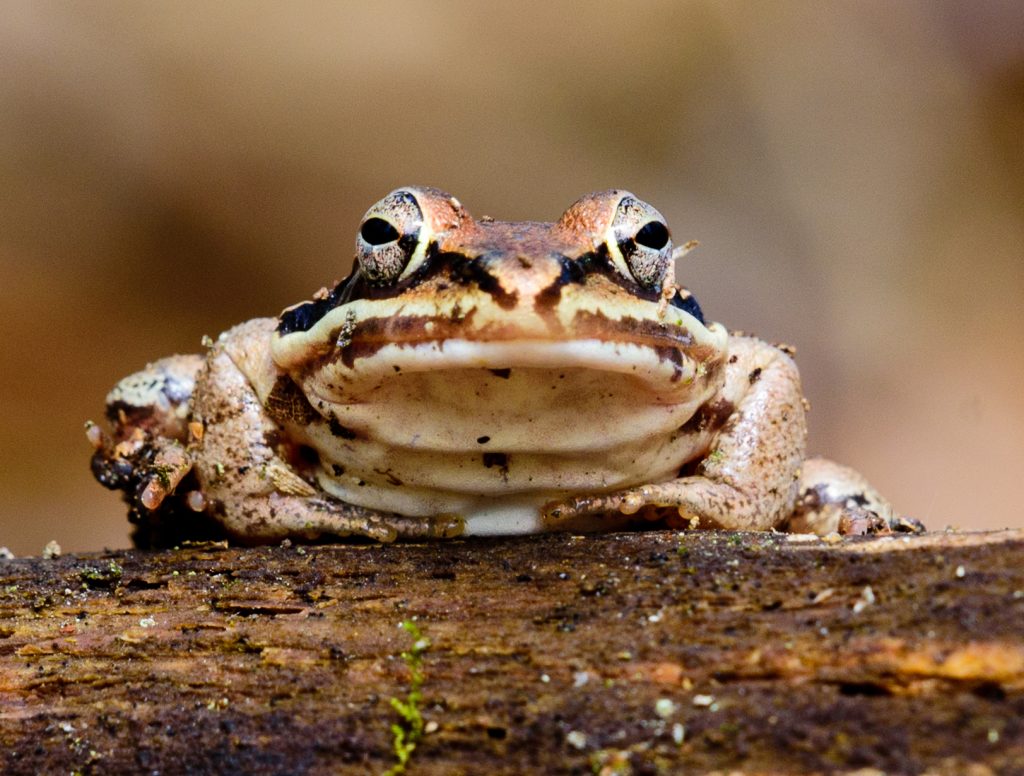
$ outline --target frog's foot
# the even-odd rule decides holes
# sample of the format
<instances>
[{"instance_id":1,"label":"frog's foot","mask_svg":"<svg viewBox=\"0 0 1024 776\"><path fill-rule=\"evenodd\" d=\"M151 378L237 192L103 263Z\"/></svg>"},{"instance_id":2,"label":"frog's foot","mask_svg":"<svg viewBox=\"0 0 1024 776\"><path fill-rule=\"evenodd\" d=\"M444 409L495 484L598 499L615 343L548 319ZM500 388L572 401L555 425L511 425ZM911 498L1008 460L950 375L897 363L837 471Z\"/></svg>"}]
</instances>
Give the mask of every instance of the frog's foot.
<instances>
[{"instance_id":1,"label":"frog's foot","mask_svg":"<svg viewBox=\"0 0 1024 776\"><path fill-rule=\"evenodd\" d=\"M148 510L156 510L168 495L172 494L192 468L192 461L186 448L176 439L151 436L140 428L135 428L128 437L116 443L98 426L90 421L86 425L86 436L96 449L92 459L92 470L96 479L107 488L123 490L127 499L135 506L141 506Z\"/></svg>"},{"instance_id":2,"label":"frog's foot","mask_svg":"<svg viewBox=\"0 0 1024 776\"><path fill-rule=\"evenodd\" d=\"M892 506L861 474L850 468L822 458L811 458L804 462L801 473L799 495L792 515L782 527L786 531L822 534L836 532L845 535L881 534L896 532L919 533L926 529L919 521L899 515Z\"/></svg>"},{"instance_id":3,"label":"frog's foot","mask_svg":"<svg viewBox=\"0 0 1024 776\"><path fill-rule=\"evenodd\" d=\"M770 530L781 524L790 513L797 495L797 473L804 455L805 409L796 366L784 351L746 337L734 337L729 348L731 355L726 368L726 384L734 389L722 395L736 407L710 442L707 454L674 480L635 487L603 495L578 497L546 506L545 513L553 520L581 515L617 512L664 520L673 527L723 528L730 530Z\"/></svg>"},{"instance_id":4,"label":"frog's foot","mask_svg":"<svg viewBox=\"0 0 1024 776\"><path fill-rule=\"evenodd\" d=\"M203 362L200 356L184 355L162 359L121 380L106 397L106 414L112 430L112 436L92 422L86 423L86 435L95 450L92 460L92 470L97 480L107 488L122 490L133 511L157 509L191 471L192 461L184 444L190 432L187 420L188 402L194 388L196 376Z\"/></svg>"},{"instance_id":5,"label":"frog's foot","mask_svg":"<svg viewBox=\"0 0 1024 776\"><path fill-rule=\"evenodd\" d=\"M223 531L205 515L201 514L204 502L193 472L193 462L189 449L176 439L152 437L137 427L128 437L116 443L97 425L89 422L86 435L95 448L91 463L92 472L96 479L107 488L121 491L128 508L129 521L134 525L133 540L139 547L172 546L186 539L223 539Z\"/></svg>"},{"instance_id":6,"label":"frog's foot","mask_svg":"<svg viewBox=\"0 0 1024 776\"><path fill-rule=\"evenodd\" d=\"M399 539L430 539L451 538L464 532L462 518L446 515L431 517L411 517L378 511L345 503L323 494L313 497L300 497L274 493L267 497L249 499L242 503L240 513L250 517L262 514L270 515L266 521L247 519L235 538L244 543L265 543L286 538L315 541L324 537L364 537L378 542L389 543ZM230 519L225 525L231 533Z\"/></svg>"},{"instance_id":7,"label":"frog's foot","mask_svg":"<svg viewBox=\"0 0 1024 776\"><path fill-rule=\"evenodd\" d=\"M378 520L389 527L394 531L397 538L406 539L446 539L461 536L465 531L465 521L462 516L446 513L423 517L413 517L390 513L378 513Z\"/></svg>"},{"instance_id":8,"label":"frog's foot","mask_svg":"<svg viewBox=\"0 0 1024 776\"><path fill-rule=\"evenodd\" d=\"M664 483L646 485L612 493L574 497L545 505L542 511L553 527L572 518L605 514L611 517L619 514L632 515L651 521L664 520L668 526L679 528L727 528L735 530L765 530L774 526L778 519L770 512L759 512L756 501L732 485L700 476L690 476Z\"/></svg>"}]
</instances>

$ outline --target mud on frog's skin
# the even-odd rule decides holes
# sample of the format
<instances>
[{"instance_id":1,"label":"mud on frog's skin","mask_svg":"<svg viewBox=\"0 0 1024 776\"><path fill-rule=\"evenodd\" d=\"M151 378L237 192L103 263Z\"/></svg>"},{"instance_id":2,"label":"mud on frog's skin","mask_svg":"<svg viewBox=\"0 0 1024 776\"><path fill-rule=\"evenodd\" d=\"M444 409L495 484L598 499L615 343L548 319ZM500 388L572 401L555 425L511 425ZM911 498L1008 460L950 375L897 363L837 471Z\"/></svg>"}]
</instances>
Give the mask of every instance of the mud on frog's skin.
<instances>
[{"instance_id":1,"label":"mud on frog's skin","mask_svg":"<svg viewBox=\"0 0 1024 776\"><path fill-rule=\"evenodd\" d=\"M585 196L553 223L475 221L454 197L429 187L396 189L367 212L358 234L354 269L347 279L273 318L252 319L220 335L206 354L168 357L121 381L106 399L113 438L89 423L95 475L105 486L124 490L139 543L158 544L222 534L247 543L357 535L377 540L612 528L639 521L665 521L669 526L857 532L908 526L858 474L828 461L805 458L805 404L796 367L787 350L706 322L694 297L673 282L676 250L661 214L626 191L607 191Z\"/></svg>"}]
</instances>

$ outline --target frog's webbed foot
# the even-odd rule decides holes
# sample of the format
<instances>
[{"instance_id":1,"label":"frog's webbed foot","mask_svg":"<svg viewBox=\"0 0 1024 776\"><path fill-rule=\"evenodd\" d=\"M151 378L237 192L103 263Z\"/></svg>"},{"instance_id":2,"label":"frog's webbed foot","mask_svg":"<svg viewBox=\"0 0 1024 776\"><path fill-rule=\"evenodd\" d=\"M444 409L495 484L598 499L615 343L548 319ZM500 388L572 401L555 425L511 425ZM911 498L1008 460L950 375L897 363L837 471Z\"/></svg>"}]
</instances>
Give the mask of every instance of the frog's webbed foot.
<instances>
[{"instance_id":1,"label":"frog's webbed foot","mask_svg":"<svg viewBox=\"0 0 1024 776\"><path fill-rule=\"evenodd\" d=\"M140 429L135 429L128 438L116 443L97 425L88 423L87 436L96 449L90 464L95 478L107 488L121 491L128 508L128 519L135 527L132 534L133 542L140 547L172 546L184 540L212 540L224 538L224 532L218 524L203 512L205 502L193 471L193 461L189 448L176 439L150 436Z\"/></svg>"},{"instance_id":2,"label":"frog's webbed foot","mask_svg":"<svg viewBox=\"0 0 1024 776\"><path fill-rule=\"evenodd\" d=\"M789 531L816 533L820 535L835 532L845 535L881 534L894 532L921 533L926 529L919 521L898 514L891 505L861 474L850 468L822 458L811 458L804 462L801 473L798 498L792 515L782 528Z\"/></svg>"},{"instance_id":3,"label":"frog's webbed foot","mask_svg":"<svg viewBox=\"0 0 1024 776\"><path fill-rule=\"evenodd\" d=\"M783 531L824 535L835 532L844 535L872 535L892 533L921 533L926 529L919 521L898 514L887 500L856 471L826 459L814 458L805 461L800 474L798 495L791 515L780 524L760 522L758 503L735 486L697 476L605 494L577 497L546 505L544 514L555 523L587 515L633 515L650 520L664 520L667 525L678 528L720 528L754 530L776 527Z\"/></svg>"}]
</instances>

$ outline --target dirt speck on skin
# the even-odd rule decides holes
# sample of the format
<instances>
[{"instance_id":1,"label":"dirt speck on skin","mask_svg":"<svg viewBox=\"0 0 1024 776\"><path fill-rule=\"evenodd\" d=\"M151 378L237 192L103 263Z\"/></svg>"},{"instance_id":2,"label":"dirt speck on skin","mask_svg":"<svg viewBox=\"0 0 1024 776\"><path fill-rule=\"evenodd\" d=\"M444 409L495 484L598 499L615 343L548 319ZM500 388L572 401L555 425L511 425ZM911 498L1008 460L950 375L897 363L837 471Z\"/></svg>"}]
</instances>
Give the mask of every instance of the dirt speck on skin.
<instances>
[{"instance_id":1,"label":"dirt speck on skin","mask_svg":"<svg viewBox=\"0 0 1024 776\"><path fill-rule=\"evenodd\" d=\"M0 568L1 771L5 773L173 771L320 774L343 768L379 773L394 764L395 699L409 698L408 636L397 624L413 620L430 646L421 653L423 738L412 753L411 772L589 772L626 767L636 773L717 771L799 773L865 770L889 773L1024 773L1024 532L794 542L784 535L659 531L586 536L559 535L422 544L299 546L240 549L211 544L153 553L136 551L4 561Z\"/></svg>"}]
</instances>

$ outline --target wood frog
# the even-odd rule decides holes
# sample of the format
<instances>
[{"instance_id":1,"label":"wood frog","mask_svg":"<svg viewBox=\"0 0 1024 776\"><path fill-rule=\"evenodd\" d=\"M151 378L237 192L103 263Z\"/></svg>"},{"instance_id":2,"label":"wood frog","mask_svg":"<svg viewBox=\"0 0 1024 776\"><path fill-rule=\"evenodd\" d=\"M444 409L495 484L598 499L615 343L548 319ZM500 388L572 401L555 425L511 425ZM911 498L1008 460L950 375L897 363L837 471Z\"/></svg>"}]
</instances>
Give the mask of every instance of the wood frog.
<instances>
[{"instance_id":1,"label":"wood frog","mask_svg":"<svg viewBox=\"0 0 1024 776\"><path fill-rule=\"evenodd\" d=\"M357 536L378 540L619 528L636 522L659 521L670 526L730 529L863 532L909 526L859 474L831 462L805 457L807 407L791 351L707 321L694 296L674 281L678 249L660 212L625 190L591 193L571 205L554 224L474 219L453 195L428 187L402 187L370 207L359 228L352 272L346 279L273 317L252 319L221 334L204 354L167 357L120 381L106 399L112 436L90 423L94 473L103 485L123 490L141 543L166 543L211 531L247 543Z\"/></svg>"}]
</instances>

